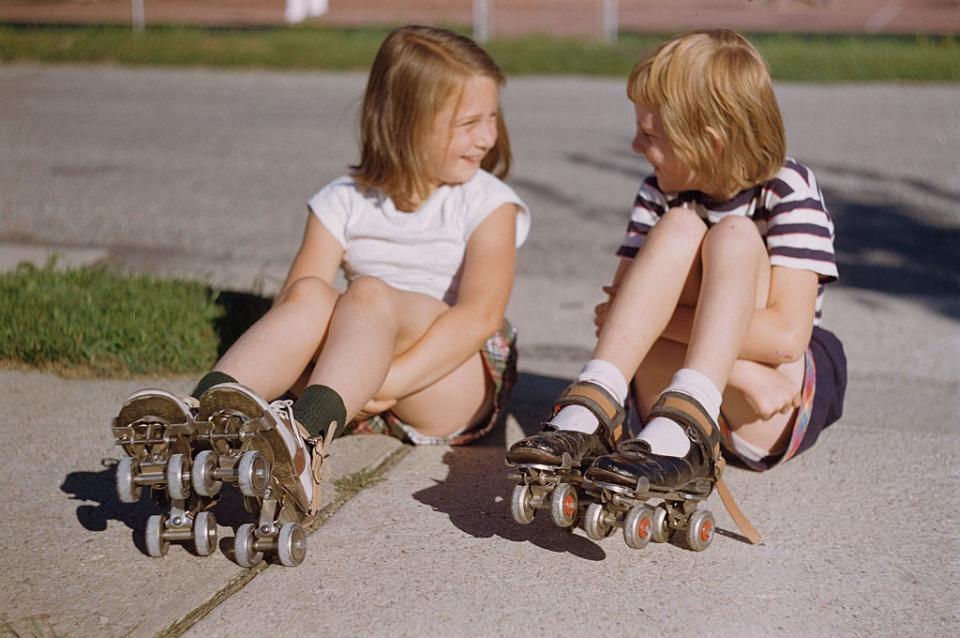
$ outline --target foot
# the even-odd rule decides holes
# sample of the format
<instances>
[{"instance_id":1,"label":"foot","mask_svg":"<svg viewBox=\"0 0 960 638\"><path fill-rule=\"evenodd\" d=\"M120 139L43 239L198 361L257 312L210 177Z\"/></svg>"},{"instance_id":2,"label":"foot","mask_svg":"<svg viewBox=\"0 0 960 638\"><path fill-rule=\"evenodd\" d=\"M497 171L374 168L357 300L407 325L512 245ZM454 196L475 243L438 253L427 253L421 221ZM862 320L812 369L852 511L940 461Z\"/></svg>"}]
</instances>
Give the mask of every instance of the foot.
<instances>
[{"instance_id":1,"label":"foot","mask_svg":"<svg viewBox=\"0 0 960 638\"><path fill-rule=\"evenodd\" d=\"M601 385L588 381L577 381L566 388L555 404L551 415L540 433L520 440L511 447L507 455L508 462L515 464L527 463L563 466L565 456L569 457L571 463L578 467L587 459L611 452L616 441L619 437L624 419L623 406ZM580 406L590 411L598 421L597 427L591 434L575 430L558 429L549 421L565 406Z\"/></svg>"},{"instance_id":2,"label":"foot","mask_svg":"<svg viewBox=\"0 0 960 638\"><path fill-rule=\"evenodd\" d=\"M651 417L662 416L669 418L680 424L689 440L689 451L683 456L671 456L652 453L649 442L637 438L624 441L618 447L617 452L597 458L586 472L586 479L633 488L645 482L658 491L684 491L708 497L712 490L717 473L715 468L719 453L718 441L719 429L697 402L688 396L671 392L663 395L651 412Z\"/></svg>"},{"instance_id":3,"label":"foot","mask_svg":"<svg viewBox=\"0 0 960 638\"><path fill-rule=\"evenodd\" d=\"M241 418L245 423L243 428L252 428L255 437L261 439L262 445L254 443L254 447L263 447L272 459L272 471L276 487L292 497L297 509L306 516L314 516L319 509L321 476L320 470L324 457L325 442L313 439L293 416L290 401L276 401L269 404L250 389L238 383L224 383L212 387L200 397L200 418L211 419L219 413Z\"/></svg>"},{"instance_id":4,"label":"foot","mask_svg":"<svg viewBox=\"0 0 960 638\"><path fill-rule=\"evenodd\" d=\"M525 464L564 465L564 455L568 455L573 466L580 466L585 458L591 458L608 453L611 449L611 445L601 433L601 428L591 434L569 430L557 430L545 423L543 430L539 433L516 442L510 449L506 459L513 464Z\"/></svg>"}]
</instances>

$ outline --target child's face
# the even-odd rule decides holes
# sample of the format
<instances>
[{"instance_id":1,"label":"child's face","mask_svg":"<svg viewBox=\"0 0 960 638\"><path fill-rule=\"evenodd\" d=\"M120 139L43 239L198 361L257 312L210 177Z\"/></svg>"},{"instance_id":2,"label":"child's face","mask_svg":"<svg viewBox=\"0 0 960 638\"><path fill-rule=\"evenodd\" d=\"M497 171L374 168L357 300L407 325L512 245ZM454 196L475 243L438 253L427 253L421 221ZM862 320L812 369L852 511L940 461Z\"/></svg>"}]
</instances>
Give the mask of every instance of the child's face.
<instances>
[{"instance_id":1,"label":"child's face","mask_svg":"<svg viewBox=\"0 0 960 638\"><path fill-rule=\"evenodd\" d=\"M696 182L694 172L675 155L673 148L664 130L657 110L645 104L635 103L637 131L632 142L632 148L635 152L644 156L654 169L661 191L672 193L688 190L703 190Z\"/></svg>"},{"instance_id":2,"label":"child's face","mask_svg":"<svg viewBox=\"0 0 960 638\"><path fill-rule=\"evenodd\" d=\"M442 184L461 184L471 179L479 169L482 159L497 141L498 131L497 127L499 88L493 79L483 76L472 76L465 83L461 94L453 97L438 114L434 124L429 153L430 170L435 186Z\"/></svg>"}]
</instances>

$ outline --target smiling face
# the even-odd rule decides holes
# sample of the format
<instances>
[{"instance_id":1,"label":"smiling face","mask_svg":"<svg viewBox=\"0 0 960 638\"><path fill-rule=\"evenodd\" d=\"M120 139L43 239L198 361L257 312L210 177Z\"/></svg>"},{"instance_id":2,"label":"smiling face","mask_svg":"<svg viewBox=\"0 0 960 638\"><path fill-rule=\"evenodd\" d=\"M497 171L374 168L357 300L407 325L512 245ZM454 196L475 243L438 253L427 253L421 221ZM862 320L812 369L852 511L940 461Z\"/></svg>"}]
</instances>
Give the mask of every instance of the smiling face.
<instances>
[{"instance_id":1,"label":"smiling face","mask_svg":"<svg viewBox=\"0 0 960 638\"><path fill-rule=\"evenodd\" d=\"M663 127L657 110L645 104L635 103L636 123L637 129L632 144L633 151L644 156L654 169L661 192L674 193L686 190L703 190L698 183L692 170L677 156Z\"/></svg>"},{"instance_id":2,"label":"smiling face","mask_svg":"<svg viewBox=\"0 0 960 638\"><path fill-rule=\"evenodd\" d=\"M481 167L481 161L497 142L498 126L499 89L496 80L485 76L475 75L465 80L461 92L453 96L437 115L429 141L428 160L431 182L431 190L442 184L459 184L470 180Z\"/></svg>"}]
</instances>

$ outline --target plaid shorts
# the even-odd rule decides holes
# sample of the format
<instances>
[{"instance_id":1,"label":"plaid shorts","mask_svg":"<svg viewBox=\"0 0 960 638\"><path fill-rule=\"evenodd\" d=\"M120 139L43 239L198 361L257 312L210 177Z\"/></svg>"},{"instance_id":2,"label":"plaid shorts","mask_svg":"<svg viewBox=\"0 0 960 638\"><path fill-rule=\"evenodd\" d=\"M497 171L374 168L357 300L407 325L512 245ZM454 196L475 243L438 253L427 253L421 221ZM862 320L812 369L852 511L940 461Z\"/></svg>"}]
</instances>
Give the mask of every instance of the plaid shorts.
<instances>
[{"instance_id":1,"label":"plaid shorts","mask_svg":"<svg viewBox=\"0 0 960 638\"><path fill-rule=\"evenodd\" d=\"M504 320L503 328L488 339L480 351L485 368L494 386L493 406L487 418L444 437L432 437L421 434L411 425L402 420L389 410L362 421L351 422L344 431L344 435L355 434L387 434L408 443L419 445L465 445L482 437L491 431L498 422L517 376L516 331L508 321Z\"/></svg>"}]
</instances>

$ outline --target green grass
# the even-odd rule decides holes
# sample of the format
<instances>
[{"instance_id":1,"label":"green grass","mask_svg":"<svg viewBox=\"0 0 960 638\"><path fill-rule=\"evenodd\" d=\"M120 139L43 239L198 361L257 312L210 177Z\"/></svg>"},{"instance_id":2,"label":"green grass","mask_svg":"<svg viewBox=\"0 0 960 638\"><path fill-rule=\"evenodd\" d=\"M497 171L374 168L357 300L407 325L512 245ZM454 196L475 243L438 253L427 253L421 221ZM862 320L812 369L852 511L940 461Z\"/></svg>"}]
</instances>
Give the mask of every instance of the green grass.
<instances>
[{"instance_id":1,"label":"green grass","mask_svg":"<svg viewBox=\"0 0 960 638\"><path fill-rule=\"evenodd\" d=\"M387 30L322 28L211 29L178 27L152 27L137 35L125 27L28 27L0 26L0 62L110 63L114 64L328 70L367 70ZM760 34L750 36L770 62L774 78L781 81L833 82L842 81L885 81L960 82L960 36L893 36ZM668 36L623 34L616 44L538 36L490 41L487 48L508 74L575 74L625 76L634 62Z\"/></svg>"},{"instance_id":2,"label":"green grass","mask_svg":"<svg viewBox=\"0 0 960 638\"><path fill-rule=\"evenodd\" d=\"M23 264L13 271L0 274L0 365L34 367L76 375L109 376L198 373L208 369L215 361L221 345L218 328L224 313L216 294L202 284L112 273L101 267L61 271L51 263L42 269Z\"/></svg>"}]
</instances>

